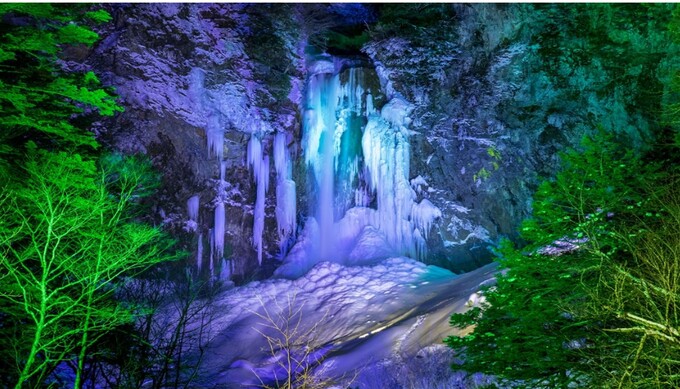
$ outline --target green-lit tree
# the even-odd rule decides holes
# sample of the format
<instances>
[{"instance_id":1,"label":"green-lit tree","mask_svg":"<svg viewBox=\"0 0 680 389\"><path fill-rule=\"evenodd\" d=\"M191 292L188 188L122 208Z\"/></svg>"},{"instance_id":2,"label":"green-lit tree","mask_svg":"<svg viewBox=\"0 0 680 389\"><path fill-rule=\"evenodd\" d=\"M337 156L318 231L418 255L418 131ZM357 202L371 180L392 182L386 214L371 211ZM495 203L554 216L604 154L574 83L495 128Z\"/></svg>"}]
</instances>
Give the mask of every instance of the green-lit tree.
<instances>
[{"instance_id":1,"label":"green-lit tree","mask_svg":"<svg viewBox=\"0 0 680 389\"><path fill-rule=\"evenodd\" d=\"M3 280L6 288L0 294L3 304L22 314L17 320L22 324L13 348L16 352L15 361L18 373L17 388L29 382L35 384L43 381L52 369L61 362L75 358L77 362L75 387L80 387L90 345L109 330L123 323L131 321L134 307L121 305L112 298L118 282L155 264L173 258L167 250L170 244L160 230L135 222L132 211L138 196L148 188L148 168L138 160L119 159L113 164L108 160L98 166L92 161L83 160L79 155L46 152L31 147L23 186L7 193L2 205L3 228L0 232L0 252L3 256L0 268L7 277Z\"/></svg>"},{"instance_id":2,"label":"green-lit tree","mask_svg":"<svg viewBox=\"0 0 680 389\"><path fill-rule=\"evenodd\" d=\"M497 285L485 290L486 303L463 314L452 315L451 324L460 329L471 327L475 329L464 337L448 337L446 343L465 354L464 370L471 372L484 372L531 386L542 382L554 387L566 387L571 383L594 385L610 385L621 378L630 367L632 345L642 347L646 333L638 328L646 323L654 329L649 315L639 313L644 306L650 312L649 303L658 308L674 306L668 298L677 289L667 289L666 299L650 299L653 286L678 273L665 277L660 264L652 273L640 270L637 252L646 241L640 239L639 230L660 231L659 220L674 214L660 196L659 191L671 192L677 188L672 179L672 166L662 170L656 162L643 159L602 131L598 137L584 139L582 151L569 151L562 156L562 168L554 180L544 182L536 192L532 219L524 221L521 232L528 244L519 251L506 242L500 249L499 262L505 271L497 276ZM668 314L653 319L670 334L676 328ZM658 259L659 263L673 264L672 256ZM666 223L678 223L677 212ZM677 337L665 338L670 345ZM624 305L632 309L621 310Z\"/></svg>"},{"instance_id":3,"label":"green-lit tree","mask_svg":"<svg viewBox=\"0 0 680 389\"><path fill-rule=\"evenodd\" d=\"M0 4L0 194L0 344L1 348L0 386L41 386L59 363L75 363L75 387L83 386L83 373L96 343L112 329L133 319L138 309L129 303L121 304L115 295L118 284L154 264L173 257L167 250L170 243L159 230L139 223L134 212L141 197L148 194L153 187L148 164L137 158L99 157L95 150L98 146L93 134L85 129L90 118L122 111L111 91L103 87L94 73L70 71L67 50L87 50L99 37L88 25L109 20L110 16L104 11L92 11L90 5L33 3Z\"/></svg>"},{"instance_id":4,"label":"green-lit tree","mask_svg":"<svg viewBox=\"0 0 680 389\"><path fill-rule=\"evenodd\" d=\"M24 143L28 136L40 144L54 146L55 142L77 146L82 145L98 147L93 135L73 123L74 115L81 115L93 112L109 116L123 109L116 104L115 97L104 88L93 72L76 73L67 71L63 65L64 51L69 48L81 46L90 46L98 39L98 35L88 27L87 23L108 21L111 17L104 11L88 11L85 7L72 4L22 3L0 4L0 160L6 161L17 153L16 146Z\"/></svg>"}]
</instances>

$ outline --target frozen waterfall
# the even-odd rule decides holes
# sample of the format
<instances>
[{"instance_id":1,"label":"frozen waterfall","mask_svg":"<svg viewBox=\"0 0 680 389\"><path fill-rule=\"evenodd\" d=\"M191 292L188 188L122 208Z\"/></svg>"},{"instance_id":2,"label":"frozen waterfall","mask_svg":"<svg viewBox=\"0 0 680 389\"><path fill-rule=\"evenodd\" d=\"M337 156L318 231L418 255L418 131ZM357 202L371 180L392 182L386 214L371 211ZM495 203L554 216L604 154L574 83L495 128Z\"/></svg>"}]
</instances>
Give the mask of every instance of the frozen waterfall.
<instances>
[{"instance_id":1,"label":"frozen waterfall","mask_svg":"<svg viewBox=\"0 0 680 389\"><path fill-rule=\"evenodd\" d=\"M295 143L290 132L253 131L247 146L247 164L256 186L252 243L257 252L258 264L262 265L265 222L265 206L270 174L269 151L273 157L276 182L276 204L275 213L279 250L285 261L276 272L284 276L299 276L316 263L325 260L350 264L362 264L392 256L425 257L428 235L434 222L442 213L422 192L415 193L410 180L410 155L409 132L411 104L397 96L387 99L380 90L378 78L373 69L344 64L339 60L324 54L311 64L304 101L301 145L307 173L307 201L309 208L303 232L297 234L297 190L293 175L293 161L290 145ZM219 237L223 227L223 205L218 202L215 209L214 247L217 261L221 260L221 251L216 248L224 242ZM224 178L224 165L219 175Z\"/></svg>"},{"instance_id":2,"label":"frozen waterfall","mask_svg":"<svg viewBox=\"0 0 680 389\"><path fill-rule=\"evenodd\" d=\"M356 67L342 69L341 62L328 56L310 64L311 75L308 82L304 110L302 146L309 176L310 215L314 218L313 228L303 234L277 273L283 276L297 277L320 260L357 264L380 257L405 255L415 258L424 257L429 230L436 218L441 217L441 211L427 199L417 202L417 195L410 183L410 155L409 132L411 105L402 98L394 97L380 106L384 99L378 87L376 82L367 82L376 74L371 69Z\"/></svg>"}]
</instances>

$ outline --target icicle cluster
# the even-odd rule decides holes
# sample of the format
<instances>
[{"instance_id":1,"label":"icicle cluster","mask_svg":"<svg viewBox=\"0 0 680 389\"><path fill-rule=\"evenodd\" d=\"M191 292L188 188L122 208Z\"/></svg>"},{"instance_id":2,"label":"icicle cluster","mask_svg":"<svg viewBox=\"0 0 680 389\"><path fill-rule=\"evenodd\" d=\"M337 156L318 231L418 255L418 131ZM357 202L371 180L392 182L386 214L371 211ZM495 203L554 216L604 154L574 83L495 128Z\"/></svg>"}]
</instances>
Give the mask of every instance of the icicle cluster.
<instances>
[{"instance_id":1,"label":"icicle cluster","mask_svg":"<svg viewBox=\"0 0 680 389\"><path fill-rule=\"evenodd\" d=\"M362 147L367 172L369 188L374 192L377 200L377 211L374 215L373 225L380 229L386 236L388 241L398 252L422 259L426 254L426 241L434 221L442 216L441 211L427 199L415 204L416 194L412 186L428 185L420 175L409 183L410 169L410 147L408 139L408 132L410 105L400 98L393 98L381 109L380 116L370 115L362 140Z\"/></svg>"},{"instance_id":2,"label":"icicle cluster","mask_svg":"<svg viewBox=\"0 0 680 389\"><path fill-rule=\"evenodd\" d=\"M440 209L432 204L428 199L424 199L419 203L413 204L411 216L415 227L422 232L424 239L426 239L433 223L437 218L441 218L442 214Z\"/></svg>"},{"instance_id":3,"label":"icicle cluster","mask_svg":"<svg viewBox=\"0 0 680 389\"><path fill-rule=\"evenodd\" d=\"M415 257L416 251L413 242L413 233L409 218L415 194L411 187L408 179L410 167L410 149L407 130L403 127L403 121L393 121L393 115L382 115L381 117L371 116L364 131L362 146L367 171L369 188L375 193L377 201L377 209L372 224L385 234L388 242L398 253L405 254ZM382 113L390 113L391 100L383 109Z\"/></svg>"},{"instance_id":4,"label":"icicle cluster","mask_svg":"<svg viewBox=\"0 0 680 389\"><path fill-rule=\"evenodd\" d=\"M208 157L215 156L220 162L223 158L224 142L224 129L219 122L218 118L214 116L208 119L208 125L206 129L207 144L208 150Z\"/></svg>"},{"instance_id":5,"label":"icicle cluster","mask_svg":"<svg viewBox=\"0 0 680 389\"><path fill-rule=\"evenodd\" d=\"M260 266L262 262L263 246L262 237L264 229L265 209L265 199L269 184L269 155L262 156L262 146L260 140L254 135L252 135L248 144L247 157L247 161L257 187L256 201L254 210L253 241L253 246L256 247L258 254L258 263Z\"/></svg>"}]
</instances>

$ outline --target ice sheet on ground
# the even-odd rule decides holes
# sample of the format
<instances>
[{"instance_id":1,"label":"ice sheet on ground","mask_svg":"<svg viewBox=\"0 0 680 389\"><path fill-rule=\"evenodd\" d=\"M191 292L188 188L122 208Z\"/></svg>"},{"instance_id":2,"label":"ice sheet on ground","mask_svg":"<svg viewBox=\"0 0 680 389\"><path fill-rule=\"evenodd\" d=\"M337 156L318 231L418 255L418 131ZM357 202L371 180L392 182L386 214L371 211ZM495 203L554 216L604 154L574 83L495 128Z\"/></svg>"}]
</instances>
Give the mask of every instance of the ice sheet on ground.
<instances>
[{"instance_id":1,"label":"ice sheet on ground","mask_svg":"<svg viewBox=\"0 0 680 389\"><path fill-rule=\"evenodd\" d=\"M475 292L480 284L493 277L494 268L488 266L474 272L458 276L446 270L403 257L385 259L372 266L346 267L336 263L324 262L318 264L304 276L295 280L277 279L256 282L228 291L219 298L217 311L224 313L210 325L213 339L205 358L210 384L234 384L259 385L261 380L271 379L277 370L280 377L281 350L270 351L264 335L281 336L265 318L280 322L282 317L290 318L296 334L304 334L304 339L296 339L310 352L317 352L316 357L326 357L320 368L330 375L337 377L395 353L414 353L431 344L437 344L453 330L448 326L448 318L453 311L463 311L470 294Z\"/></svg>"}]
</instances>

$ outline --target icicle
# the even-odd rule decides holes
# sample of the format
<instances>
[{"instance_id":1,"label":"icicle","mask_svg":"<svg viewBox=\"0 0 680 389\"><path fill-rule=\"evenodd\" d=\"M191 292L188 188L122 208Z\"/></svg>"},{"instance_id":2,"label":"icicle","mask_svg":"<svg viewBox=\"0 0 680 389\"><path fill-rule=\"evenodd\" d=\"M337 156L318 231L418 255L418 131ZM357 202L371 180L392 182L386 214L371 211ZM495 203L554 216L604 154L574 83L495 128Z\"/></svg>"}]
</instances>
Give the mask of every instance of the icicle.
<instances>
[{"instance_id":1,"label":"icicle","mask_svg":"<svg viewBox=\"0 0 680 389\"><path fill-rule=\"evenodd\" d=\"M420 231L422 232L422 237L427 240L430 229L435 219L441 218L442 214L440 209L432 204L428 199L424 199L418 204L413 204L411 214L414 226Z\"/></svg>"},{"instance_id":2,"label":"icicle","mask_svg":"<svg viewBox=\"0 0 680 389\"><path fill-rule=\"evenodd\" d=\"M198 222L199 204L199 195L194 195L187 200L187 209L188 215L190 220L194 222Z\"/></svg>"},{"instance_id":3,"label":"icicle","mask_svg":"<svg viewBox=\"0 0 680 389\"><path fill-rule=\"evenodd\" d=\"M256 183L259 175L262 159L262 148L260 140L253 134L250 139L248 144L247 155L247 162L249 167L252 172L255 179Z\"/></svg>"},{"instance_id":4,"label":"icicle","mask_svg":"<svg viewBox=\"0 0 680 389\"><path fill-rule=\"evenodd\" d=\"M220 200L218 200L214 213L214 242L213 240L214 247L215 259L218 260L222 258L223 254L224 243L225 225L225 212L224 203Z\"/></svg>"},{"instance_id":5,"label":"icicle","mask_svg":"<svg viewBox=\"0 0 680 389\"><path fill-rule=\"evenodd\" d=\"M258 264L261 265L263 252L262 247L262 238L264 229L265 207L265 198L269 183L269 156L265 156L259 163L252 164L258 166L257 169L260 170L257 179L257 191L256 202L254 212L253 239L253 245L257 248L258 254Z\"/></svg>"},{"instance_id":6,"label":"icicle","mask_svg":"<svg viewBox=\"0 0 680 389\"><path fill-rule=\"evenodd\" d=\"M214 275L214 264L213 266L215 254L214 251L214 229L209 230L210 240L210 249L211 247L209 262L210 279L213 279Z\"/></svg>"},{"instance_id":7,"label":"icicle","mask_svg":"<svg viewBox=\"0 0 680 389\"><path fill-rule=\"evenodd\" d=\"M373 98L370 92L370 90L367 94L366 99L366 110L365 114L367 117L375 113L374 105L373 102Z\"/></svg>"},{"instance_id":8,"label":"icicle","mask_svg":"<svg viewBox=\"0 0 680 389\"><path fill-rule=\"evenodd\" d=\"M221 126L218 115L214 115L208 118L208 124L206 129L206 133L208 150L208 157L215 155L220 162L223 158L224 140L224 128Z\"/></svg>"},{"instance_id":9,"label":"icicle","mask_svg":"<svg viewBox=\"0 0 680 389\"><path fill-rule=\"evenodd\" d=\"M220 274L219 279L222 281L229 281L231 277L230 264L231 260L228 261L223 258L220 265Z\"/></svg>"},{"instance_id":10,"label":"icicle","mask_svg":"<svg viewBox=\"0 0 680 389\"><path fill-rule=\"evenodd\" d=\"M220 179L221 181L225 181L225 177L226 167L227 161L223 160L220 163Z\"/></svg>"},{"instance_id":11,"label":"icicle","mask_svg":"<svg viewBox=\"0 0 680 389\"><path fill-rule=\"evenodd\" d=\"M274 140L274 157L277 176L276 197L276 214L277 228L279 236L279 247L281 255L284 255L287 248L287 243L290 237L294 237L296 222L296 191L295 182L290 177L292 170L290 163L289 152L286 143L286 133L277 133Z\"/></svg>"},{"instance_id":12,"label":"icicle","mask_svg":"<svg viewBox=\"0 0 680 389\"><path fill-rule=\"evenodd\" d=\"M200 272L202 267L203 247L203 234L199 233L197 244L197 253L196 257L197 265L197 270L199 274Z\"/></svg>"},{"instance_id":13,"label":"icicle","mask_svg":"<svg viewBox=\"0 0 680 389\"><path fill-rule=\"evenodd\" d=\"M288 151L286 143L286 133L276 133L274 141L274 159L277 176L284 177L288 174L287 170L289 165L289 160Z\"/></svg>"},{"instance_id":14,"label":"icicle","mask_svg":"<svg viewBox=\"0 0 680 389\"><path fill-rule=\"evenodd\" d=\"M426 241L421 234L419 229L417 227L413 232L413 238L415 245L415 252L416 250L415 257L418 259L422 259L426 258L427 252Z\"/></svg>"},{"instance_id":15,"label":"icicle","mask_svg":"<svg viewBox=\"0 0 680 389\"><path fill-rule=\"evenodd\" d=\"M288 179L278 180L276 191L277 200L276 215L277 223L279 234L280 242L282 242L294 233L296 224L296 189L294 181Z\"/></svg>"}]
</instances>

